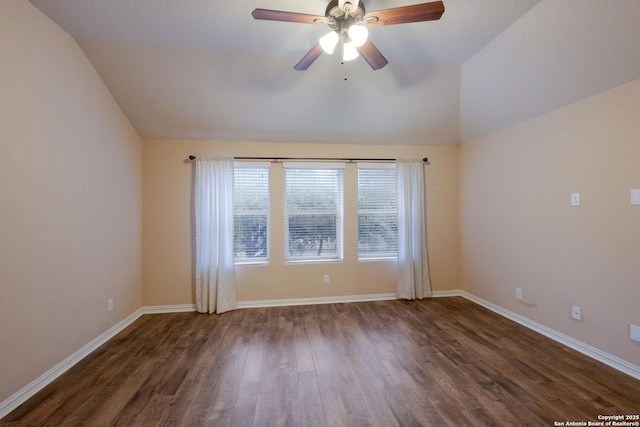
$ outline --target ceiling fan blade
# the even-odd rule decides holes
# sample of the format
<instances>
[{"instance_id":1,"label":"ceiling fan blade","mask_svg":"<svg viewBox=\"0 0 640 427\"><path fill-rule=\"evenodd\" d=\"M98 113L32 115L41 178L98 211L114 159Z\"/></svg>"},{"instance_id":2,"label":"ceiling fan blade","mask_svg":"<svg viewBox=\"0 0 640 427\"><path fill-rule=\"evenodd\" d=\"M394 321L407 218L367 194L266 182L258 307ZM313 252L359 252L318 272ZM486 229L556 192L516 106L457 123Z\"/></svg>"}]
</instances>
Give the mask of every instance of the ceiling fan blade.
<instances>
[{"instance_id":1,"label":"ceiling fan blade","mask_svg":"<svg viewBox=\"0 0 640 427\"><path fill-rule=\"evenodd\" d=\"M363 45L357 48L359 53L371 67L374 71L382 68L388 64L388 62L386 59L377 48L369 39Z\"/></svg>"},{"instance_id":2,"label":"ceiling fan blade","mask_svg":"<svg viewBox=\"0 0 640 427\"><path fill-rule=\"evenodd\" d=\"M302 71L307 70L312 63L322 54L323 50L319 43L316 43L311 49L293 68L298 71Z\"/></svg>"},{"instance_id":3,"label":"ceiling fan blade","mask_svg":"<svg viewBox=\"0 0 640 427\"><path fill-rule=\"evenodd\" d=\"M372 27L407 23L437 20L441 17L445 9L442 1L433 1L435 2L424 3L375 11L368 13L364 16L364 21L367 22L367 26Z\"/></svg>"},{"instance_id":4,"label":"ceiling fan blade","mask_svg":"<svg viewBox=\"0 0 640 427\"><path fill-rule=\"evenodd\" d=\"M322 23L328 22L325 16L307 14L274 10L264 9L256 8L258 9L253 10L252 15L254 19L263 20L277 21L301 23L307 23L311 24Z\"/></svg>"}]
</instances>

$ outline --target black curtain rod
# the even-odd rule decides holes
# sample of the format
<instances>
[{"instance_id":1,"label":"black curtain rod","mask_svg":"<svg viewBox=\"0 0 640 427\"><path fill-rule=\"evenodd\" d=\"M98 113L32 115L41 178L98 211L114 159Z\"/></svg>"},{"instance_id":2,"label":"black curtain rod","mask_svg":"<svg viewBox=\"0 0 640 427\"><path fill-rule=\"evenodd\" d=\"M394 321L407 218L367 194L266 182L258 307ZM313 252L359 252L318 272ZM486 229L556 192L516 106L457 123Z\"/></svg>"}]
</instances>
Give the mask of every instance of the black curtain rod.
<instances>
[{"instance_id":1,"label":"black curtain rod","mask_svg":"<svg viewBox=\"0 0 640 427\"><path fill-rule=\"evenodd\" d=\"M382 158L319 158L297 157L234 157L235 160L269 160L273 161L292 160L307 160L330 161L346 161L350 162L359 161L381 161L394 162L398 159ZM197 158L193 155L189 155L189 160L194 160ZM428 159L426 157L422 159L424 163L428 163Z\"/></svg>"}]
</instances>

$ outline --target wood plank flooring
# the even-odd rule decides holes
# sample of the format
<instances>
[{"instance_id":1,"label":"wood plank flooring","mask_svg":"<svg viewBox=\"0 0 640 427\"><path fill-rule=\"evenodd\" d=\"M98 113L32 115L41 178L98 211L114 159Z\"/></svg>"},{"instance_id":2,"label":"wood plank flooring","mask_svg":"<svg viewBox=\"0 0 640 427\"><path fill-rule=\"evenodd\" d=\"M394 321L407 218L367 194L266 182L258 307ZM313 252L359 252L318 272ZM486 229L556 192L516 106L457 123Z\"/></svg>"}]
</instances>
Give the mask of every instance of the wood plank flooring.
<instances>
[{"instance_id":1,"label":"wood plank flooring","mask_svg":"<svg viewBox=\"0 0 640 427\"><path fill-rule=\"evenodd\" d=\"M553 426L555 421L598 421L598 415L640 414L640 382L461 298L440 298L420 301L391 301L239 310L221 315L188 313L145 315L1 421L0 426L382 426Z\"/></svg>"}]
</instances>

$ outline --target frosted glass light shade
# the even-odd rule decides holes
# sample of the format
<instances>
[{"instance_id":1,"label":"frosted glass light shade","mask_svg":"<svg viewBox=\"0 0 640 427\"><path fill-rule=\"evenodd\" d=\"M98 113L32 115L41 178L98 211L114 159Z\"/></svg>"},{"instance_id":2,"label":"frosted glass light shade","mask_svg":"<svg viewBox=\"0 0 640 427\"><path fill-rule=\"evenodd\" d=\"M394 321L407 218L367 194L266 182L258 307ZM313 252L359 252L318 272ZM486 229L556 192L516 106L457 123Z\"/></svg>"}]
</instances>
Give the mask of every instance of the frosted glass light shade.
<instances>
[{"instance_id":1,"label":"frosted glass light shade","mask_svg":"<svg viewBox=\"0 0 640 427\"><path fill-rule=\"evenodd\" d=\"M356 47L362 46L366 41L368 37L368 29L363 25L355 24L350 27L348 31L349 37Z\"/></svg>"},{"instance_id":2,"label":"frosted glass light shade","mask_svg":"<svg viewBox=\"0 0 640 427\"><path fill-rule=\"evenodd\" d=\"M332 31L319 39L320 46L322 47L323 51L331 55L334 51L339 39L338 32Z\"/></svg>"},{"instance_id":3,"label":"frosted glass light shade","mask_svg":"<svg viewBox=\"0 0 640 427\"><path fill-rule=\"evenodd\" d=\"M346 61L352 60L358 57L359 55L355 45L353 42L346 42L343 46L343 60Z\"/></svg>"}]
</instances>

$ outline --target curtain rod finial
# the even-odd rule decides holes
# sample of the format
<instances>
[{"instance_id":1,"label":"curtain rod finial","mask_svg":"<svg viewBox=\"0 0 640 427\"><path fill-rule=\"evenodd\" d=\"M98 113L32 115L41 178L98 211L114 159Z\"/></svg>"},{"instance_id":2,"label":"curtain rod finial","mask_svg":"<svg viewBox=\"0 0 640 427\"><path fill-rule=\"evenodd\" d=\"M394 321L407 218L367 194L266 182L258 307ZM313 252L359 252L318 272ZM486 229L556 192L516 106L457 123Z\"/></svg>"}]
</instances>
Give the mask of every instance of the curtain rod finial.
<instances>
[{"instance_id":1,"label":"curtain rod finial","mask_svg":"<svg viewBox=\"0 0 640 427\"><path fill-rule=\"evenodd\" d=\"M424 163L428 163L429 161L427 157L426 157L422 159Z\"/></svg>"},{"instance_id":2,"label":"curtain rod finial","mask_svg":"<svg viewBox=\"0 0 640 427\"><path fill-rule=\"evenodd\" d=\"M188 156L189 160L195 160L196 158L195 156L191 155Z\"/></svg>"}]
</instances>

